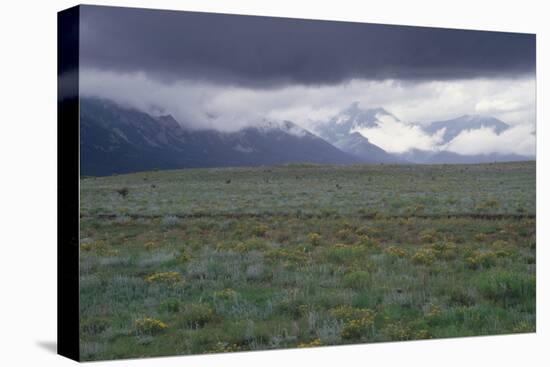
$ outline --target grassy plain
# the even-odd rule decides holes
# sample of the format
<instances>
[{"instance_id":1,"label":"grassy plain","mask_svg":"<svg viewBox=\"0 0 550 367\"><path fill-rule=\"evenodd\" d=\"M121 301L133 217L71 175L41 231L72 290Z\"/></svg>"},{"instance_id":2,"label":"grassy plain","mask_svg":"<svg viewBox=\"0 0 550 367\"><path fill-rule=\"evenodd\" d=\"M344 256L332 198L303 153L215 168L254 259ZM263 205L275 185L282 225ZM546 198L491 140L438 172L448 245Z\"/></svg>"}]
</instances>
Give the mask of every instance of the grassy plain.
<instances>
[{"instance_id":1,"label":"grassy plain","mask_svg":"<svg viewBox=\"0 0 550 367\"><path fill-rule=\"evenodd\" d=\"M80 254L81 310L81 356L86 360L250 350L527 332L535 331L535 162L497 164L422 166L405 165L345 166L293 165L274 167L201 169L149 172L107 177L81 178L81 250Z\"/></svg>"}]
</instances>

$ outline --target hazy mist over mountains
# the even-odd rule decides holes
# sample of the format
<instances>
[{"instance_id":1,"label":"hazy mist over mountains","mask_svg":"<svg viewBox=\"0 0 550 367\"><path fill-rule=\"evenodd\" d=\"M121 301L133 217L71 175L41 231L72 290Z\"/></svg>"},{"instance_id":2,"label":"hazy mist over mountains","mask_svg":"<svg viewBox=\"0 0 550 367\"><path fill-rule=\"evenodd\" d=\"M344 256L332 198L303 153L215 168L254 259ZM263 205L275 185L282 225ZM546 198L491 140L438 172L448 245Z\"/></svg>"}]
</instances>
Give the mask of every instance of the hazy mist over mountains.
<instances>
[{"instance_id":1,"label":"hazy mist over mountains","mask_svg":"<svg viewBox=\"0 0 550 367\"><path fill-rule=\"evenodd\" d=\"M438 150L411 149L401 153L391 153L374 144L360 132L365 129L375 129L389 119L394 123L401 123L397 118L383 108L363 109L355 102L328 121L317 124L315 132L311 132L290 121L275 121L264 119L253 126L248 126L233 132L220 131L212 128L198 129L182 124L170 115L151 115L132 108L122 106L109 100L94 98L82 98L80 103L81 117L81 175L105 175L157 169L169 169L207 167L272 165L295 163L345 164L466 163L481 163L499 161L527 160L534 157L514 154L497 153L464 155L444 150L456 137L473 130L488 129L499 135L511 128L495 118L475 116L465 116L452 120L423 125L422 130L438 137L442 148Z\"/></svg>"}]
</instances>

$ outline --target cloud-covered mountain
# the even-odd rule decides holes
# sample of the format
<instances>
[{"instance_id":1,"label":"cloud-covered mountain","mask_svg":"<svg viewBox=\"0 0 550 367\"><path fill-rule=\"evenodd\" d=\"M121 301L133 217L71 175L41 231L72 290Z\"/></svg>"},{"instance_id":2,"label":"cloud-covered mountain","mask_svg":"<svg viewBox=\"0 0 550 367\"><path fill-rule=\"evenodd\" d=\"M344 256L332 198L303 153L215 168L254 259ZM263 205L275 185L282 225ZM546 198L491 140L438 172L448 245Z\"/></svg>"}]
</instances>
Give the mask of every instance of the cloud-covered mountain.
<instances>
[{"instance_id":1,"label":"cloud-covered mountain","mask_svg":"<svg viewBox=\"0 0 550 367\"><path fill-rule=\"evenodd\" d=\"M363 109L355 102L325 122L318 123L315 128L316 135L289 121L278 122L265 119L257 123L234 132L223 132L212 129L192 129L183 125L170 115L156 116L103 99L93 98L82 98L80 103L81 119L80 134L82 175L105 175L157 169L170 169L206 167L272 165L304 162L326 164L395 163L439 164L444 163L482 163L498 161L515 161L533 159L533 156L500 151L463 154L452 150L453 145L462 137L473 132L482 131L503 136L514 129L496 118L479 116L463 116L455 119L422 125L406 124L383 108ZM411 129L439 142L434 149L413 148L391 153L370 142L365 133L381 130L389 126L393 129ZM397 143L400 137L396 134Z\"/></svg>"},{"instance_id":2,"label":"cloud-covered mountain","mask_svg":"<svg viewBox=\"0 0 550 367\"><path fill-rule=\"evenodd\" d=\"M328 121L317 124L316 131L321 137L340 149L359 158L365 162L372 163L394 163L403 162L401 159L388 153L381 148L370 142L368 138L356 131L365 128L373 128L378 127L381 122L380 119L386 117L392 118L397 120L394 116L382 108L369 109L365 110L360 108L358 102L354 102L350 106L334 116Z\"/></svg>"},{"instance_id":3,"label":"cloud-covered mountain","mask_svg":"<svg viewBox=\"0 0 550 367\"><path fill-rule=\"evenodd\" d=\"M433 122L423 126L423 130L429 134L434 134L443 129L442 140L441 144L445 144L451 141L464 131L471 130L477 130L484 127L493 129L497 135L510 127L509 125L493 117L477 115L465 115L463 116L449 120Z\"/></svg>"},{"instance_id":4,"label":"cloud-covered mountain","mask_svg":"<svg viewBox=\"0 0 550 367\"><path fill-rule=\"evenodd\" d=\"M344 152L308 131L289 121L279 123L264 121L253 127L248 127L233 133L224 133L214 130L193 130L183 127L171 115L157 117L129 108L125 108L106 100L83 98L80 103L81 123L80 135L81 155L81 175L105 175L157 169L172 169L194 167L239 166L254 166L304 162L317 163L343 164L360 163L359 159Z\"/></svg>"},{"instance_id":5,"label":"cloud-covered mountain","mask_svg":"<svg viewBox=\"0 0 550 367\"><path fill-rule=\"evenodd\" d=\"M466 115L453 119L422 124L404 122L383 108L364 109L355 102L328 121L319 123L316 128L320 136L326 139L342 150L360 157L362 153L378 162L404 162L424 164L437 163L479 163L499 161L513 161L533 159L534 155L519 153L517 151L528 151L531 144L529 134L525 133L525 127L513 127L494 117L477 115ZM524 149L506 145L520 140L524 145L526 135L528 139ZM468 146L470 142L475 142L476 147Z\"/></svg>"}]
</instances>

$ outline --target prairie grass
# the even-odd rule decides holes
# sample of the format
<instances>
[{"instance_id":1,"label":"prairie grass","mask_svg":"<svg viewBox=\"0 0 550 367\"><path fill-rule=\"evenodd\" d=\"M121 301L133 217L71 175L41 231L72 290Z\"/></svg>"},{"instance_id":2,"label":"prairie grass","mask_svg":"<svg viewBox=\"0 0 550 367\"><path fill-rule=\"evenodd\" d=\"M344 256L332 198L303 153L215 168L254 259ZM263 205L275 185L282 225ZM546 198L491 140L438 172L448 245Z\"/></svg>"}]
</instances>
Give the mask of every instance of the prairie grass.
<instances>
[{"instance_id":1,"label":"prairie grass","mask_svg":"<svg viewBox=\"0 0 550 367\"><path fill-rule=\"evenodd\" d=\"M149 172L81 180L80 329L82 359L88 360L238 351L497 334L533 332L536 324L535 295L535 163L513 163L459 166L337 166L293 165L278 167L206 169ZM121 188L129 188L126 196L116 192ZM233 184L224 184L228 176ZM333 189L338 182L343 188Z\"/></svg>"}]
</instances>

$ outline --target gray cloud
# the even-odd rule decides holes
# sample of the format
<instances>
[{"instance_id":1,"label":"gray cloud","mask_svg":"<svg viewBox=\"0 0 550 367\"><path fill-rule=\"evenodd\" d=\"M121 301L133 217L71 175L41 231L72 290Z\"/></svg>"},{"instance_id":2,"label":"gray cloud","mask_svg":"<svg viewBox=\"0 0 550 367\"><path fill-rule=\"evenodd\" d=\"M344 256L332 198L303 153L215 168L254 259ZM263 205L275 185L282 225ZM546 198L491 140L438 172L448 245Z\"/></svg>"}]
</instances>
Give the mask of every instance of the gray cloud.
<instances>
[{"instance_id":1,"label":"gray cloud","mask_svg":"<svg viewBox=\"0 0 550 367\"><path fill-rule=\"evenodd\" d=\"M485 128L464 131L451 141L446 148L450 151L469 155L476 154L496 153L509 154L511 153L528 156L534 156L536 151L536 139L531 126L519 125L506 130L498 135L493 129Z\"/></svg>"},{"instance_id":2,"label":"gray cloud","mask_svg":"<svg viewBox=\"0 0 550 367\"><path fill-rule=\"evenodd\" d=\"M82 95L102 97L152 114L171 113L187 127L234 131L267 119L271 121L291 120L313 131L320 121L326 121L356 100L365 108L384 107L405 123L384 122L379 128L361 132L387 151L402 152L412 148L438 150L440 138L425 133L416 123L450 119L466 114L493 115L514 127L501 136L487 129L464 132L445 148L467 154L490 152L534 153L535 101L535 36L531 34L458 30L216 14L107 7L81 6L80 89Z\"/></svg>"},{"instance_id":3,"label":"gray cloud","mask_svg":"<svg viewBox=\"0 0 550 367\"><path fill-rule=\"evenodd\" d=\"M293 84L314 85L338 84L351 79L445 80L484 77L508 77L535 72L535 36L530 34L442 29L279 18L109 7L81 6L81 62L84 67L121 72L145 72L149 77L168 82L180 79L206 81L225 84L265 87Z\"/></svg>"}]
</instances>

